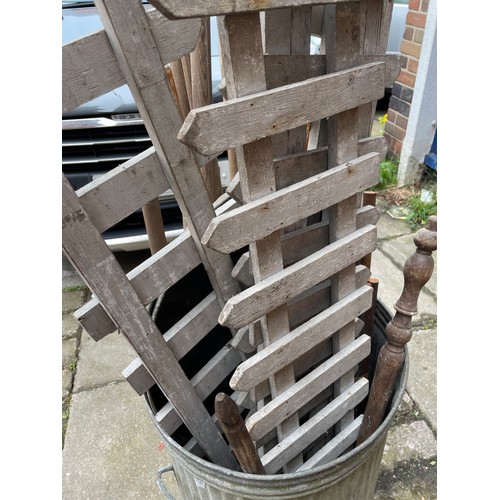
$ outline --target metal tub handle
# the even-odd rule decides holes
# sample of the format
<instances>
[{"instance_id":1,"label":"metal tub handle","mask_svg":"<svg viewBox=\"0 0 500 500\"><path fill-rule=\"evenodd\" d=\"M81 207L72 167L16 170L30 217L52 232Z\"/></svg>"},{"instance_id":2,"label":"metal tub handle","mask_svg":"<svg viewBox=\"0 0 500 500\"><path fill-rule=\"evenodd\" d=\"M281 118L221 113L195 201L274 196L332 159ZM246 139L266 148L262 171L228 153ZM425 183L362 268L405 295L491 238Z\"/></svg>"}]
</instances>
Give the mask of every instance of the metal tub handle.
<instances>
[{"instance_id":1,"label":"metal tub handle","mask_svg":"<svg viewBox=\"0 0 500 500\"><path fill-rule=\"evenodd\" d=\"M162 475L167 472L173 472L175 475L174 466L170 464L167 465L159 469L157 473L157 484L160 490L163 494L168 500L176 500L171 494L168 490L164 483L162 479Z\"/></svg>"}]
</instances>

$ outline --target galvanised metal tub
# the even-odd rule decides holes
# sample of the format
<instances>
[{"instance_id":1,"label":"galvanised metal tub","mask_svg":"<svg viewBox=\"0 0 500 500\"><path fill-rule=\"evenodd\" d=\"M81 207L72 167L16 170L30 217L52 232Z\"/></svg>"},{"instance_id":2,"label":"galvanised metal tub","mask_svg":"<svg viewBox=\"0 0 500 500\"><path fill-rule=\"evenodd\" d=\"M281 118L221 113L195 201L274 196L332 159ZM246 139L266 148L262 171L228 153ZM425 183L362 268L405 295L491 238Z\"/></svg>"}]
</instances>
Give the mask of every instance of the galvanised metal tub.
<instances>
[{"instance_id":1,"label":"galvanised metal tub","mask_svg":"<svg viewBox=\"0 0 500 500\"><path fill-rule=\"evenodd\" d=\"M150 400L146 398L150 414L167 447L173 462L158 471L158 485L165 497L171 500L175 498L162 481L162 473L174 472L180 496L177 500L228 500L261 499L355 500L373 499L388 430L401 401L406 387L408 372L408 360L406 356L402 372L399 377L389 412L382 424L373 435L359 446L327 464L302 472L272 475L254 475L223 468L198 457L187 451L170 436L163 431L156 422Z\"/></svg>"}]
</instances>

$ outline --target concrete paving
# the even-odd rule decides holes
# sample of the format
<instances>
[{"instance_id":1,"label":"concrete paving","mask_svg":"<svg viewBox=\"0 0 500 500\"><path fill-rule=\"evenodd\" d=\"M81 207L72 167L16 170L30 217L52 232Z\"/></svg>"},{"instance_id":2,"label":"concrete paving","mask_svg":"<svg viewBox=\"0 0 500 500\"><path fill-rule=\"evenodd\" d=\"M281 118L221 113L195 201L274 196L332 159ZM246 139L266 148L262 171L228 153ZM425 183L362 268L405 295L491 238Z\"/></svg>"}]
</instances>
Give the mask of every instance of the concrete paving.
<instances>
[{"instance_id":1,"label":"concrete paving","mask_svg":"<svg viewBox=\"0 0 500 500\"><path fill-rule=\"evenodd\" d=\"M118 331L95 343L73 318L72 313L90 297L87 288L74 289L84 283L68 266L63 264L62 367L62 388L64 437L62 455L62 491L64 499L122 500L139 498L152 500L165 498L156 485L156 471L172 461L150 417L145 400L138 396L120 373L136 355L125 339ZM437 307L437 266L432 278L419 297L419 314L414 318L414 336L408 345L409 359L409 377L404 398L389 431L374 499L421 500L437 499L437 388L436 379ZM406 222L391 218L383 206L379 206L381 218L378 224L378 246L372 257L372 275L379 279L378 299L393 314L393 304L399 297L403 284L402 268L407 257L414 251L413 234ZM164 481L175 498L179 498L174 474L164 474Z\"/></svg>"}]
</instances>

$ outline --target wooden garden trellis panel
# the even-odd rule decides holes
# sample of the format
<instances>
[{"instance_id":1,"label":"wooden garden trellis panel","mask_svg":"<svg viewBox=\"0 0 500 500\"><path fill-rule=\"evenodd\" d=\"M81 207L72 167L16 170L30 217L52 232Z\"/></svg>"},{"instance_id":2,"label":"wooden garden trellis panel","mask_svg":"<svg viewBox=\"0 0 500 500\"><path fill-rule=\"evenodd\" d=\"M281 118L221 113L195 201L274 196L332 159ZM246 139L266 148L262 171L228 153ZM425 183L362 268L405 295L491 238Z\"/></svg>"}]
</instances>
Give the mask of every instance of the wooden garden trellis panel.
<instances>
[{"instance_id":1,"label":"wooden garden trellis panel","mask_svg":"<svg viewBox=\"0 0 500 500\"><path fill-rule=\"evenodd\" d=\"M374 100L381 97L383 92L383 78L376 67L367 67L359 84L359 98L356 94L356 87L350 88L349 103L340 103L336 99L333 109L325 106L320 110L314 109L314 103L310 102L304 106L304 94L312 87L310 79L302 84L291 85L286 88L279 88L275 93L267 91L249 95L241 99L231 99L227 102L227 106L209 107L199 110L194 110L187 118L178 136L180 140L193 147L203 154L209 154L225 147L244 147L253 141L262 140L267 136L276 134L304 124L308 121L325 117L339 113L346 113L357 104L363 104L363 99ZM319 270L325 266L326 256L316 256L316 261L306 263L301 261L295 268L280 271L257 283L234 298L229 300L222 312L219 321L223 324L240 327L259 318L264 314L274 311L285 303L286 299L315 284L314 281L298 284L308 272L316 278L321 275ZM282 193L269 194L264 200L249 200L250 196L241 192L242 202L251 202L229 214L213 221L202 242L220 251L227 252L240 247L245 243L250 244L254 241L263 241L274 233L272 232L294 221L284 220L283 215L288 212L285 207L278 215L274 207L279 205L278 198L284 199ZM347 115L341 120L350 128L346 138L354 148L354 152L343 151L336 153L344 144L335 132L334 139L339 141L338 148L329 140L332 151L331 165L336 166L342 154L349 160L357 156L358 135L357 130L357 115L355 115L354 125L350 126L353 118ZM340 233L339 226L344 219L337 217L337 222L332 222L334 230L331 238L335 241L345 235L349 235L355 228L356 204L357 192L352 193L348 206L352 215L350 224ZM287 106L294 100L296 95L300 95L302 99L301 105L308 108L309 113L307 118L297 115L292 103L284 112L280 107L286 102ZM249 225L244 223L241 218L242 213L249 213L251 209L262 218L262 214L268 209L269 219L275 223L263 222L257 216L252 220L253 224ZM354 75L359 76L359 71L357 67L355 73L336 73L330 80L343 78L346 74L346 82L352 83ZM234 231L240 222L239 226L245 228L244 240L233 239ZM352 35L359 34L359 5L357 16L350 14L357 24L352 29ZM222 224L229 220L235 222L225 234L221 229ZM349 293L336 290L333 294L334 301ZM254 414L246 424L252 429L257 418ZM276 466L273 460L264 458L263 462L271 467ZM268 403L260 412L269 412L273 403ZM261 162L267 161L268 169L272 172L272 164L266 156ZM371 97L366 95L373 87L378 94ZM347 383L345 388L340 387L339 394L353 384L352 380ZM279 116L280 112L288 117L286 122L280 121ZM354 268L351 266L351 284L347 287L353 287ZM231 75L226 74L226 86L231 84ZM360 48L355 46L355 56L359 59ZM325 79L318 79L316 89L324 83ZM287 394L283 404L291 401L291 394ZM339 281L342 287L346 285L345 278L341 277ZM242 58L250 67L248 52L246 57ZM277 107L279 111L266 114L266 108L275 111ZM209 123L218 125L217 129L207 127ZM345 345L349 345L353 337L344 340ZM371 179L372 185L377 181L378 175ZM279 297L275 290L283 291L283 296ZM294 443L299 435L292 433ZM367 247L363 249L368 253L370 249L369 242ZM351 50L352 41L345 46ZM239 131L229 135L230 129ZM248 234L249 229L259 234ZM234 22L226 17L225 23ZM331 90L330 86L325 83L325 89ZM294 289L292 283L302 287ZM310 200L310 195L304 196L305 200ZM338 211L347 210L342 205ZM353 266L356 260L346 264ZM288 205L289 211L293 213L293 208ZM339 46L343 39L336 40ZM238 97L233 95L228 92L228 97ZM221 132L221 128L223 132L217 135L213 131ZM342 266L337 272L344 272ZM288 206L285 199L283 207ZM257 258L253 256L254 266ZM287 459L295 458L289 454ZM314 183L310 189L314 192ZM219 239L215 236L219 230ZM303 434L298 441L303 441ZM245 15L248 23L249 15ZM263 57L259 53L255 57ZM232 237L228 243L228 235ZM272 297L270 293L272 289L274 293ZM350 326L351 332L352 337L354 333ZM252 45L256 43L247 40ZM259 39L254 35L253 40ZM279 417L275 422L280 423ZM244 183L240 177L240 184ZM269 421L269 417L262 420ZM303 267L306 271L301 273ZM249 172L244 172L247 177ZM275 399L280 399L278 394ZM327 101L327 93L324 100ZM289 199L293 199L292 193ZM253 82L248 84L252 87ZM350 369L354 368L355 362ZM320 99L323 106L324 101ZM256 118L253 123L254 114ZM240 24L240 34L242 28ZM238 383L233 380L233 384ZM281 333L278 337L285 334ZM274 405L279 408L278 404Z\"/></svg>"},{"instance_id":2,"label":"wooden garden trellis panel","mask_svg":"<svg viewBox=\"0 0 500 500\"><path fill-rule=\"evenodd\" d=\"M208 454L216 461L221 460L231 467L235 464L211 418L207 413L197 392L206 392L206 384L189 382L177 364L169 347L157 330L143 306L153 300L206 258L205 252L188 231L179 239L161 250L131 273L130 277L124 277L116 261L99 234L170 187L175 190L175 176L168 180L157 152L159 148L152 148L74 194L68 184L64 181L63 246L68 257L89 285L95 297L79 314L84 325L89 327L96 340L119 327L127 337L147 368L149 379L157 383ZM63 47L63 109L68 109L122 84L116 56L110 48L108 33L100 32ZM156 36L161 61L159 67L163 71L164 64L191 51L195 44L200 23L193 20L178 23L166 20L156 12L146 14L138 3L145 24ZM239 290L237 285L230 275L230 267L221 265L219 255L207 257L216 263L212 268L220 302L224 303L224 295ZM93 74L110 76L99 83L92 79ZM188 206L199 203L202 192L198 191L198 197L188 201ZM133 322L123 313L130 308L135 312ZM81 244L84 227L90 236L84 242L89 248ZM209 202L206 214L215 214L215 209ZM239 359L233 355L228 366L235 365ZM74 78L82 73L88 73L88 78ZM202 329L198 332L201 336L208 333ZM184 193L177 192L177 199L181 198ZM169 373L164 372L164 366L169 366ZM196 219L193 229L198 231ZM211 300L206 307L213 307ZM232 206L231 201L223 209ZM167 23L169 30L162 28Z\"/></svg>"},{"instance_id":3,"label":"wooden garden trellis panel","mask_svg":"<svg viewBox=\"0 0 500 500\"><path fill-rule=\"evenodd\" d=\"M395 60L377 55L378 46L363 41L373 51L364 55L360 36L375 18L371 3L337 0L324 7L325 29L323 35L325 54L318 57L307 54L312 2L297 0L269 0L263 16L261 4L226 0L199 2L151 1L158 9L172 17L198 17L227 14L219 22L228 101L192 109L185 120L170 87L165 65L185 58L196 44L197 19L167 21L156 11L145 13L142 6L125 0L98 0L97 5L106 30L63 49L63 59L71 70L72 93L62 94L65 110L127 81L155 146L75 195L66 184L65 248L96 296L76 314L96 340L120 327L140 356L123 373L140 395L157 383L170 401L155 417L170 434L184 421L196 438L185 447L195 451L197 440L214 462L235 467L202 403L213 388L232 372L233 398L243 401L248 390L259 403L245 423L258 447L265 446L262 460L267 472L303 470L337 456L355 441L361 419L352 417L354 407L368 394L366 379L353 380L357 364L369 354L369 337L359 334L359 315L371 306L371 289L366 284L370 271L356 263L375 248L377 212L373 207L358 207L357 195L378 181L378 164L385 145L358 132L361 112L383 95L383 88L397 75ZM108 271L117 269L111 252L106 252L97 235L134 210L146 204L168 188L173 191L190 228L126 276L121 272L107 283L95 274L94 252L81 259L77 231L84 226ZM162 337L144 307L202 262L215 290ZM231 329L235 341L224 348L188 382L176 362L218 322ZM198 169L220 152L234 147L238 156L239 177L225 196L212 205ZM308 149L305 132L308 124L328 119L327 142ZM273 37L273 27L284 15L296 20L303 29ZM248 245L250 250L233 269L229 253ZM333 440L319 445L318 439L330 429L332 420L340 422ZM98 64L97 80L78 79L78 72ZM159 364L173 366L177 387L170 386ZM98 60L84 47L99 42L106 57ZM260 24L265 17L269 53L264 55ZM139 321L122 314L129 300ZM328 212L328 220L312 221L309 216ZM247 288L242 291L236 278L244 275ZM137 174L147 189L130 182ZM187 402L177 396L179 388L190 396ZM201 429L216 433L208 443ZM177 42L163 43L174 32ZM177 48L167 55L163 52L171 44ZM112 68L110 78L102 66ZM303 455L311 447L312 457ZM194 413L187 420L184 411Z\"/></svg>"}]
</instances>

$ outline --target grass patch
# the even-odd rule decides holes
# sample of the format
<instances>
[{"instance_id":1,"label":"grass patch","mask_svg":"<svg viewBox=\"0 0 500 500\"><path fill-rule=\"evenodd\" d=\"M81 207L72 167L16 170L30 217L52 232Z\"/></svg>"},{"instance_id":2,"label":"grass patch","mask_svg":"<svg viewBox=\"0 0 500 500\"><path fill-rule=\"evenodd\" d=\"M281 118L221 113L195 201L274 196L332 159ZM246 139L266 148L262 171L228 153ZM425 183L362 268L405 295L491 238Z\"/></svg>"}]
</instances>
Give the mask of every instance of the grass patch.
<instances>
[{"instance_id":1,"label":"grass patch","mask_svg":"<svg viewBox=\"0 0 500 500\"><path fill-rule=\"evenodd\" d=\"M76 371L77 363L77 358L73 358L66 366L65 368L72 373L73 373Z\"/></svg>"},{"instance_id":2,"label":"grass patch","mask_svg":"<svg viewBox=\"0 0 500 500\"><path fill-rule=\"evenodd\" d=\"M380 162L380 168L379 183L371 188L371 190L378 191L386 189L394 186L397 184L398 166L398 162L386 159Z\"/></svg>"},{"instance_id":3,"label":"grass patch","mask_svg":"<svg viewBox=\"0 0 500 500\"><path fill-rule=\"evenodd\" d=\"M430 201L422 201L420 194L412 195L408 201L409 212L407 219L412 229L417 229L424 226L427 222L429 217L437 214L437 199L434 193L432 193Z\"/></svg>"},{"instance_id":4,"label":"grass patch","mask_svg":"<svg viewBox=\"0 0 500 500\"><path fill-rule=\"evenodd\" d=\"M72 286L63 288L62 291L62 292L66 293L66 292L85 291L87 290L87 287L83 285L75 285L77 286Z\"/></svg>"}]
</instances>

